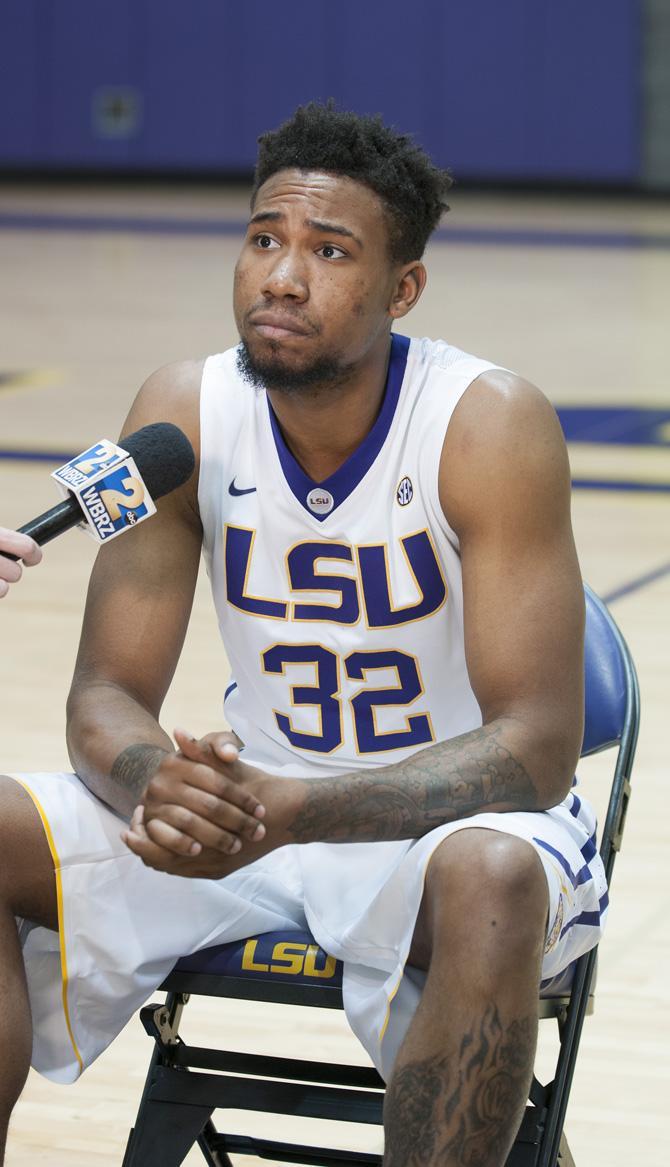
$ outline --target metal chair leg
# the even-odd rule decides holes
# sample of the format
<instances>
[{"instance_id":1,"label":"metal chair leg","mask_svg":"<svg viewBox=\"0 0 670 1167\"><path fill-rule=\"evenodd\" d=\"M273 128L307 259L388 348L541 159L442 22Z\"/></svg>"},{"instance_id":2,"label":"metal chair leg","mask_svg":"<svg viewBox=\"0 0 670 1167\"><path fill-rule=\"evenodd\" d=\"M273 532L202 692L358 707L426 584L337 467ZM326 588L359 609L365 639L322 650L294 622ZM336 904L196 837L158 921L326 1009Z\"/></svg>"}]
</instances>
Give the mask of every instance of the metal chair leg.
<instances>
[{"instance_id":1,"label":"metal chair leg","mask_svg":"<svg viewBox=\"0 0 670 1167\"><path fill-rule=\"evenodd\" d=\"M122 1167L180 1167L189 1151L197 1141L212 1113L209 1107L185 1106L176 1107L170 1103L154 1101L149 1097L139 1113L137 1126L131 1132Z\"/></svg>"}]
</instances>

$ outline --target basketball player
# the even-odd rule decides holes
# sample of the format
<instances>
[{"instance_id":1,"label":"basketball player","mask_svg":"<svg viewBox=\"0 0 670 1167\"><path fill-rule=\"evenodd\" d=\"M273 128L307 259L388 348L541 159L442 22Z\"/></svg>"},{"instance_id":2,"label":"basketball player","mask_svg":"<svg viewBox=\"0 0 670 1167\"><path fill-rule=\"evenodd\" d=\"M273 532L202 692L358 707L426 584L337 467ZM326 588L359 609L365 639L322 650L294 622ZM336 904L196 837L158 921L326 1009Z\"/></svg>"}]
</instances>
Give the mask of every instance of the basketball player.
<instances>
[{"instance_id":1,"label":"basketball player","mask_svg":"<svg viewBox=\"0 0 670 1167\"><path fill-rule=\"evenodd\" d=\"M408 339L399 328L426 285L423 250L444 209L449 180L412 143L374 120L311 105L261 140L250 221L235 273L234 306L241 344L224 354L163 369L150 377L135 400L126 429L169 418L188 434L200 459L198 476L162 501L158 517L100 555L93 572L69 710L68 739L75 775L25 775L1 780L2 984L16 1004L3 1017L5 1119L21 1088L30 1056L40 1072L70 1082L97 1056L183 952L275 928L309 926L320 945L345 962L344 995L348 1019L387 1079L386 1164L503 1165L522 1116L533 1064L539 986L598 940L608 899L590 807L571 790L583 731L583 594L570 525L568 464L557 418L542 394L523 379L441 341ZM231 733L174 731L177 749L157 721L187 627L201 546L232 674L224 699Z\"/></svg>"},{"instance_id":2,"label":"basketball player","mask_svg":"<svg viewBox=\"0 0 670 1167\"><path fill-rule=\"evenodd\" d=\"M4 556L7 554L18 556L25 566L33 566L40 562L42 555L41 549L32 538L0 526L0 599L8 593L10 584L18 582L22 574L22 564Z\"/></svg>"}]
</instances>

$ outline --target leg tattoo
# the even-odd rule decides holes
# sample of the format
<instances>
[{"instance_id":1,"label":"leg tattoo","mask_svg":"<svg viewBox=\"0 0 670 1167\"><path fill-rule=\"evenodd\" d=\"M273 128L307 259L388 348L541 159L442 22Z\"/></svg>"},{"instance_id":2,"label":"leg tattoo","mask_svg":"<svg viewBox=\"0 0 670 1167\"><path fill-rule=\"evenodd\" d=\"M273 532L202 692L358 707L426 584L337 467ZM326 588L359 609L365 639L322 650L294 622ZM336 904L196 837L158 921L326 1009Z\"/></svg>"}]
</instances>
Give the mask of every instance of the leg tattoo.
<instances>
[{"instance_id":1,"label":"leg tattoo","mask_svg":"<svg viewBox=\"0 0 670 1167\"><path fill-rule=\"evenodd\" d=\"M386 1167L432 1167L437 1164L452 1167L502 1167L523 1115L532 1071L537 1022L536 1017L529 1017L503 1027L496 1006L489 1005L480 1020L464 1037L457 1055L450 1057L434 1057L400 1066L390 1082L386 1104Z\"/></svg>"},{"instance_id":2,"label":"leg tattoo","mask_svg":"<svg viewBox=\"0 0 670 1167\"><path fill-rule=\"evenodd\" d=\"M447 1074L447 1059L430 1058L423 1061L410 1063L400 1068L393 1076L386 1097L385 1107L386 1151L385 1160L389 1167L423 1167L433 1162L437 1134L436 1125L437 1105Z\"/></svg>"}]
</instances>

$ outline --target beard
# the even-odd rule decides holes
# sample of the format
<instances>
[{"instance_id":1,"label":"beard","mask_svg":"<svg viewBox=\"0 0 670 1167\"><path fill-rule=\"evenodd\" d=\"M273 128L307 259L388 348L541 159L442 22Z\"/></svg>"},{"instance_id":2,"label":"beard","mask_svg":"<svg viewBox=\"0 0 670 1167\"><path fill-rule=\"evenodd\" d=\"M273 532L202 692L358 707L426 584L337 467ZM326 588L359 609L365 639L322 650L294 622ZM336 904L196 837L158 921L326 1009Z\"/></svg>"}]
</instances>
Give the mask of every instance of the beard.
<instances>
[{"instance_id":1,"label":"beard","mask_svg":"<svg viewBox=\"0 0 670 1167\"><path fill-rule=\"evenodd\" d=\"M337 355L327 353L317 357L308 365L296 369L283 359L280 343L269 341L269 354L262 357L253 355L243 338L238 347L236 360L238 372L248 384L257 389L267 389L288 394L298 394L310 390L325 388L334 388L346 379L348 367Z\"/></svg>"}]
</instances>

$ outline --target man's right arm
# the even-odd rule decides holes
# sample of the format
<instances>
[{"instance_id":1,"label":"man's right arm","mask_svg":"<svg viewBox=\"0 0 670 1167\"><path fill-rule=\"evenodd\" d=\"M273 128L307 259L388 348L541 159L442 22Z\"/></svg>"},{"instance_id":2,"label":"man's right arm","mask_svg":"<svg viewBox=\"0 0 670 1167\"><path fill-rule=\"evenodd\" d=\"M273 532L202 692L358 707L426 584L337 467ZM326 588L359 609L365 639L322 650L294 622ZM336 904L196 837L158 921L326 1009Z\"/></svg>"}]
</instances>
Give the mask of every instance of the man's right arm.
<instances>
[{"instance_id":1,"label":"man's right arm","mask_svg":"<svg viewBox=\"0 0 670 1167\"><path fill-rule=\"evenodd\" d=\"M73 766L87 787L120 814L130 817L150 778L174 746L158 722L161 705L173 675L186 632L197 575L201 538L197 506L197 472L189 482L160 501L157 514L121 539L101 548L92 572L78 657L68 704L68 745ZM198 451L198 387L202 367L194 361L158 371L144 384L124 426L124 434L156 420L172 420L183 429Z\"/></svg>"},{"instance_id":2,"label":"man's right arm","mask_svg":"<svg viewBox=\"0 0 670 1167\"><path fill-rule=\"evenodd\" d=\"M138 806L169 806L183 832L177 849L184 854L197 854L206 846L232 855L242 848L242 839L258 843L266 831L259 821L265 812L258 799L229 777L176 751L157 719L180 654L189 619L198 569L202 533L197 504L197 475L158 503L158 514L100 551L91 578L78 657L68 705L68 744L72 763L82 782L99 798L128 820ZM125 434L157 420L168 420L179 426L192 442L198 465L199 445L199 388L203 364L191 362L160 370L143 386L124 427ZM197 839L189 831L197 815Z\"/></svg>"}]
</instances>

